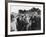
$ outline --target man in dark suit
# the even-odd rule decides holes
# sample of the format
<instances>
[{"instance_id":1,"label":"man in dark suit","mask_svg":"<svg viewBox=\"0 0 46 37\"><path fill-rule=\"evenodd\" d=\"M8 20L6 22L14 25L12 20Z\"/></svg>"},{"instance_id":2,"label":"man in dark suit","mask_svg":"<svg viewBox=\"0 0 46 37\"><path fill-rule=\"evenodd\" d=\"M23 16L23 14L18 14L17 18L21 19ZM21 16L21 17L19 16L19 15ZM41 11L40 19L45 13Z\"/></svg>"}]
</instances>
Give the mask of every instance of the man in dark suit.
<instances>
[{"instance_id":1,"label":"man in dark suit","mask_svg":"<svg viewBox=\"0 0 46 37\"><path fill-rule=\"evenodd\" d=\"M28 23L26 23L23 19L22 17L20 21L20 17L18 18L17 19L17 30L20 31L26 31L26 27Z\"/></svg>"},{"instance_id":2,"label":"man in dark suit","mask_svg":"<svg viewBox=\"0 0 46 37\"><path fill-rule=\"evenodd\" d=\"M32 18L32 21L31 30L39 30L40 29L41 21L39 17L34 16L34 18Z\"/></svg>"},{"instance_id":3,"label":"man in dark suit","mask_svg":"<svg viewBox=\"0 0 46 37\"><path fill-rule=\"evenodd\" d=\"M37 20L36 22L36 16L32 17L32 15L30 19L32 23L30 27L29 25L29 30L36 30L37 26L37 22L36 24Z\"/></svg>"}]
</instances>

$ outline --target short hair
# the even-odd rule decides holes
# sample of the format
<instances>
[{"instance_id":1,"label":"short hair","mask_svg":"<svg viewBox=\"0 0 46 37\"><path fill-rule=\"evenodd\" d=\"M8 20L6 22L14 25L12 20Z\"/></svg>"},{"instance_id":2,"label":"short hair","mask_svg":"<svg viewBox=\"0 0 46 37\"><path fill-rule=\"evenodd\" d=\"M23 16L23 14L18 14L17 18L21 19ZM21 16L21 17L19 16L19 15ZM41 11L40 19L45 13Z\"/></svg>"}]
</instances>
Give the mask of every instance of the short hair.
<instances>
[{"instance_id":1,"label":"short hair","mask_svg":"<svg viewBox=\"0 0 46 37\"><path fill-rule=\"evenodd\" d=\"M39 16L41 14L41 10L38 8L33 8L32 7L31 12L37 12Z\"/></svg>"}]
</instances>

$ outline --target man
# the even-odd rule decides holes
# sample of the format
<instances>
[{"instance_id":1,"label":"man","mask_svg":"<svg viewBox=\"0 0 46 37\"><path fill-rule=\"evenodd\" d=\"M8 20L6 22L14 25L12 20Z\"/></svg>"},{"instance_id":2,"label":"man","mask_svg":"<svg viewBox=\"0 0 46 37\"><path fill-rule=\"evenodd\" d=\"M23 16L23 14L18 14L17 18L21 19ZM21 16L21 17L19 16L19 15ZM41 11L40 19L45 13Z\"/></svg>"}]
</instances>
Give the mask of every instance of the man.
<instances>
[{"instance_id":1,"label":"man","mask_svg":"<svg viewBox=\"0 0 46 37\"><path fill-rule=\"evenodd\" d=\"M11 14L11 31L17 31L16 26L17 21L14 15Z\"/></svg>"}]
</instances>

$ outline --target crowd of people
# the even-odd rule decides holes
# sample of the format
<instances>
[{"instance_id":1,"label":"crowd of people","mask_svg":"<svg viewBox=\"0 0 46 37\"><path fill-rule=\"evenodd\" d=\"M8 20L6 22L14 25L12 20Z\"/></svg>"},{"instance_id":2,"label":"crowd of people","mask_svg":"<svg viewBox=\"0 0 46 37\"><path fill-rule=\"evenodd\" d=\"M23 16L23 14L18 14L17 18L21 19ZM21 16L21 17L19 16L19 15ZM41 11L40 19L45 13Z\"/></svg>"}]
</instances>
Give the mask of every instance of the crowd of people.
<instances>
[{"instance_id":1,"label":"crowd of people","mask_svg":"<svg viewBox=\"0 0 46 37\"><path fill-rule=\"evenodd\" d=\"M30 30L39 30L40 28L41 23L40 25L41 21L40 17L34 16L32 16L28 15L30 16L26 15L22 15L24 16L19 16L17 19L17 27L18 31L23 31L27 30L25 31Z\"/></svg>"},{"instance_id":2,"label":"crowd of people","mask_svg":"<svg viewBox=\"0 0 46 37\"><path fill-rule=\"evenodd\" d=\"M12 27L11 25L11 31L23 31L36 30L40 30L41 28L41 19L40 12L39 15L36 11L31 13L29 12L31 11L25 11L25 10L23 11L27 13L23 14L25 13L21 13L17 14L17 17L16 14L14 15L15 14L11 15L11 23ZM37 8L38 13L39 11ZM22 12L21 9L20 12ZM33 10L34 10L34 9L33 8ZM13 23L14 23L14 24L13 25Z\"/></svg>"}]
</instances>

